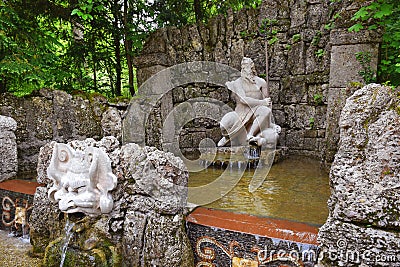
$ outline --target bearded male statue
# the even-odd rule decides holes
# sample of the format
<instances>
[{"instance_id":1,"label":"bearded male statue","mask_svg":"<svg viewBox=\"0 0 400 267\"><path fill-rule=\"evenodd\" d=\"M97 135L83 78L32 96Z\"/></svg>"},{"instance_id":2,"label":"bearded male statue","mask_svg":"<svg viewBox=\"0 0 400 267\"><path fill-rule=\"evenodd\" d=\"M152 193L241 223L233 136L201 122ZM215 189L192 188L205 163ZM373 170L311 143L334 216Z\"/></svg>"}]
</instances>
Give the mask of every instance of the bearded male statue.
<instances>
[{"instance_id":1,"label":"bearded male statue","mask_svg":"<svg viewBox=\"0 0 400 267\"><path fill-rule=\"evenodd\" d=\"M233 81L227 82L226 85L231 92L236 104L235 110L224 115L220 122L220 125L223 137L218 143L218 146L224 146L230 142L232 146L241 146L251 144L251 145L264 146L274 148L276 144L281 127L273 123L272 108L272 104L267 85L265 80L255 75L254 63L251 58L244 57L241 62L241 77Z\"/></svg>"}]
</instances>

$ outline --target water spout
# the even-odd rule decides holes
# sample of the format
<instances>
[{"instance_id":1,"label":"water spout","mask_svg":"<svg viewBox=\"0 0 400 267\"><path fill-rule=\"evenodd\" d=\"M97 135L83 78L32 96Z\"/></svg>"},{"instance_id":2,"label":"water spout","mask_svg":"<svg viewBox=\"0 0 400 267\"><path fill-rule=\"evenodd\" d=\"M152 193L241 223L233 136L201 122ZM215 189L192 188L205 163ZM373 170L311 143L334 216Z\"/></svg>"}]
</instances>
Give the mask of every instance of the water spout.
<instances>
[{"instance_id":1,"label":"water spout","mask_svg":"<svg viewBox=\"0 0 400 267\"><path fill-rule=\"evenodd\" d=\"M63 247L62 245L61 256L60 267L63 267L69 243L73 235L73 230L72 232L73 227L75 224L67 219L67 221L64 229L65 231L65 237Z\"/></svg>"}]
</instances>

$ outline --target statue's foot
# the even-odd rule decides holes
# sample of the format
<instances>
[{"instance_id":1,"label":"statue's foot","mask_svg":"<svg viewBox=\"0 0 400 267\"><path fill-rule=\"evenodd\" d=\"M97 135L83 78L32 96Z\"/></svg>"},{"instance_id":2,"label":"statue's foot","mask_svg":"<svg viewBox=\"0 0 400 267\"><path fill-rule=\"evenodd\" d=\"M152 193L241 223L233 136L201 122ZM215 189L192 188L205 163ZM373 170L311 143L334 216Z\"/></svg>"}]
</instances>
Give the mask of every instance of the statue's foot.
<instances>
[{"instance_id":1,"label":"statue's foot","mask_svg":"<svg viewBox=\"0 0 400 267\"><path fill-rule=\"evenodd\" d=\"M222 146L226 145L229 141L229 139L225 137L221 137L223 138L218 142L217 146L221 147Z\"/></svg>"},{"instance_id":2,"label":"statue's foot","mask_svg":"<svg viewBox=\"0 0 400 267\"><path fill-rule=\"evenodd\" d=\"M254 136L249 134L248 136L247 134L247 141L250 142L255 138Z\"/></svg>"}]
</instances>

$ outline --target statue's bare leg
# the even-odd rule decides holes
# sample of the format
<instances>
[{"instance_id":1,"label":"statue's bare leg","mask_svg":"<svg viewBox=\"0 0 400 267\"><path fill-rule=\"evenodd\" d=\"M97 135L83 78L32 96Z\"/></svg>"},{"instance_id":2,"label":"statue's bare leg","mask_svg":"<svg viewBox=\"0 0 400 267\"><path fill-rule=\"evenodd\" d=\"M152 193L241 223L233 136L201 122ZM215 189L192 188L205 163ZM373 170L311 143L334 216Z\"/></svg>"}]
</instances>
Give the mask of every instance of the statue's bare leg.
<instances>
[{"instance_id":1,"label":"statue's bare leg","mask_svg":"<svg viewBox=\"0 0 400 267\"><path fill-rule=\"evenodd\" d=\"M268 128L271 126L271 109L267 107L263 106L259 106L261 107L257 107L256 111L254 113L254 117L253 123L247 134L247 140L250 141L259 133Z\"/></svg>"}]
</instances>

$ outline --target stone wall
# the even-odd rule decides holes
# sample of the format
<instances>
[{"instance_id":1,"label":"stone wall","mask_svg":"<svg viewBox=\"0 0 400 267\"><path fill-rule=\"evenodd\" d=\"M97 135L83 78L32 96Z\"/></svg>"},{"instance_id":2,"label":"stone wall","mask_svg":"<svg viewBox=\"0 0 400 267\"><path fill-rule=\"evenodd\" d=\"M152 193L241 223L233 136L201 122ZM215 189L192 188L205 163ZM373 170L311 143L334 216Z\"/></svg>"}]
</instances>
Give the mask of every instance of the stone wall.
<instances>
[{"instance_id":1,"label":"stone wall","mask_svg":"<svg viewBox=\"0 0 400 267\"><path fill-rule=\"evenodd\" d=\"M75 139L96 138L100 138L105 135L121 136L121 116L127 105L122 103L116 104L112 104L108 103L106 98L100 95L70 95L65 92L55 90L43 89L30 96L20 98L9 94L0 94L0 115L12 117L17 123L17 127L15 132L18 151L18 170L19 176L27 178L34 178L29 176L36 171L37 163L37 159L40 147L51 141L63 142Z\"/></svg>"},{"instance_id":2,"label":"stone wall","mask_svg":"<svg viewBox=\"0 0 400 267\"><path fill-rule=\"evenodd\" d=\"M160 29L149 37L140 56L136 58L139 84L143 84L148 78L158 72L176 64L194 61L212 61L228 65L239 70L242 57L247 56L255 61L257 74L265 77L265 41L259 30L263 19L276 20L272 27L276 41L268 45L269 63L269 83L276 123L282 126L282 133L279 141L281 146L287 146L291 152L312 155L332 161L336 149L338 133L336 132L338 117L346 95L345 89L349 82L358 82L363 81L358 74L360 67L355 58L355 52L370 51L374 58L372 65L376 67L377 52L379 39L370 32L348 33L347 28L352 25L351 17L363 1L339 1L295 0L285 1L265 0L260 8L243 10L237 13L228 12L211 20L207 24L189 25L181 28L171 27ZM172 95L163 100L165 106L172 108L195 95L204 95L226 103L232 104L229 94L209 83L201 87L194 84L172 90ZM201 136L218 140L218 124L205 122L205 124L188 125L181 135L187 136L180 144L185 150L189 144L197 148ZM159 146L162 133L157 132L157 126L162 125L163 119L159 111L155 111L153 117L146 126L147 130L146 144ZM139 88L139 95L145 97L148 93L145 88ZM137 98L133 101L143 101Z\"/></svg>"},{"instance_id":3,"label":"stone wall","mask_svg":"<svg viewBox=\"0 0 400 267\"><path fill-rule=\"evenodd\" d=\"M400 259L399 255L400 247L400 185L399 181L400 173L400 129L400 88L395 89L374 84L370 84L354 93L347 101L340 117L340 139L339 148L331 168L330 179L331 190L332 194L328 203L330 213L327 221L320 230L319 239L323 255L321 266L400 266Z\"/></svg>"},{"instance_id":4,"label":"stone wall","mask_svg":"<svg viewBox=\"0 0 400 267\"><path fill-rule=\"evenodd\" d=\"M14 132L17 128L17 124L15 120L9 117L3 116L0 115L0 182L11 178L15 176L17 172L18 168L17 153L17 149L16 138Z\"/></svg>"}]
</instances>

